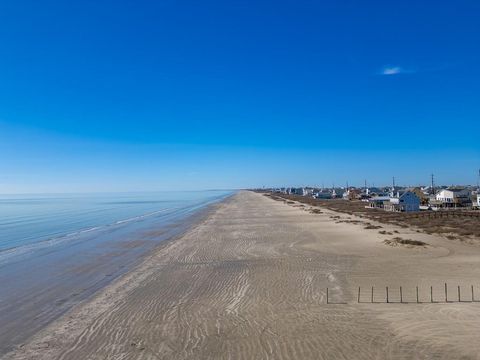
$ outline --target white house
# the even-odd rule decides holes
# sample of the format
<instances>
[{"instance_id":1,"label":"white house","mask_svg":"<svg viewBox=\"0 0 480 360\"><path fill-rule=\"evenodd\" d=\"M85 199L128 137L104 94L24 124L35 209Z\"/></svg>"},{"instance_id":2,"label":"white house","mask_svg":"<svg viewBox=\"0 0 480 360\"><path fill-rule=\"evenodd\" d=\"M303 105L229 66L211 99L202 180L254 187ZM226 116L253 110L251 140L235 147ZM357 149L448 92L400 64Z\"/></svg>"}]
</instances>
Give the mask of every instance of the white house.
<instances>
[{"instance_id":1,"label":"white house","mask_svg":"<svg viewBox=\"0 0 480 360\"><path fill-rule=\"evenodd\" d=\"M444 189L439 191L436 195L436 200L443 203L445 207L451 207L462 206L469 202L469 192L464 189Z\"/></svg>"},{"instance_id":2,"label":"white house","mask_svg":"<svg viewBox=\"0 0 480 360\"><path fill-rule=\"evenodd\" d=\"M366 201L368 201L368 206L365 207L374 208L378 208L383 209L385 203L389 203L390 201L390 197L388 196L374 196L376 197L372 197Z\"/></svg>"},{"instance_id":3,"label":"white house","mask_svg":"<svg viewBox=\"0 0 480 360\"><path fill-rule=\"evenodd\" d=\"M480 208L480 194L477 194L477 197L476 206Z\"/></svg>"},{"instance_id":4,"label":"white house","mask_svg":"<svg viewBox=\"0 0 480 360\"><path fill-rule=\"evenodd\" d=\"M420 211L420 204L421 200L413 191L407 191L398 197L391 197L388 202L384 202L384 208L386 211L409 212Z\"/></svg>"}]
</instances>

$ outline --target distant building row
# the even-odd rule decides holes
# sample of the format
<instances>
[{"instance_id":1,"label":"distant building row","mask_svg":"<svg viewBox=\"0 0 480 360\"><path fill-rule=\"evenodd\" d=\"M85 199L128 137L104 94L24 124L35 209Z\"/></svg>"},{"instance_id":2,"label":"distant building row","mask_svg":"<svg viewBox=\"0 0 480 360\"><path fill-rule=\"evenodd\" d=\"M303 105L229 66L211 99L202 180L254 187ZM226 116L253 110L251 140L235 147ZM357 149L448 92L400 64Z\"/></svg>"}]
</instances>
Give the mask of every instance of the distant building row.
<instances>
[{"instance_id":1,"label":"distant building row","mask_svg":"<svg viewBox=\"0 0 480 360\"><path fill-rule=\"evenodd\" d=\"M294 194L302 196L309 196L320 199L329 199L342 198L345 200L360 200L368 202L368 207L373 208L379 208L388 211L409 212L423 210L436 210L456 208L473 208L480 209L480 189L476 189L471 187L453 187L441 188L434 192L430 187L424 187L406 188L393 186L390 188L370 188L366 187L362 189L351 187L343 188L320 189L311 187L289 188L281 188L273 189L271 191L288 194Z\"/></svg>"}]
</instances>

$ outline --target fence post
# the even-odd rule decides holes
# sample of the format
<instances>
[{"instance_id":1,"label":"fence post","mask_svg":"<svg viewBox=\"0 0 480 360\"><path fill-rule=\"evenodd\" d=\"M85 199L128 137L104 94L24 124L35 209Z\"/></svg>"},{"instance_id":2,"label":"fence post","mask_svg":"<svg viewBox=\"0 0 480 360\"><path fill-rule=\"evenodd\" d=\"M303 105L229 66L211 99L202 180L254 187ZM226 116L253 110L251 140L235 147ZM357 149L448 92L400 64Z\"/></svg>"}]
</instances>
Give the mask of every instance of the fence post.
<instances>
[{"instance_id":1,"label":"fence post","mask_svg":"<svg viewBox=\"0 0 480 360\"><path fill-rule=\"evenodd\" d=\"M431 286L431 303L433 303L433 286Z\"/></svg>"},{"instance_id":2,"label":"fence post","mask_svg":"<svg viewBox=\"0 0 480 360\"><path fill-rule=\"evenodd\" d=\"M445 302L448 302L448 294L447 287L447 283L445 283Z\"/></svg>"},{"instance_id":3,"label":"fence post","mask_svg":"<svg viewBox=\"0 0 480 360\"><path fill-rule=\"evenodd\" d=\"M372 285L371 294L371 303L373 303L374 297L374 288Z\"/></svg>"},{"instance_id":4,"label":"fence post","mask_svg":"<svg viewBox=\"0 0 480 360\"><path fill-rule=\"evenodd\" d=\"M419 299L418 286L416 286L416 302L419 303Z\"/></svg>"},{"instance_id":5,"label":"fence post","mask_svg":"<svg viewBox=\"0 0 480 360\"><path fill-rule=\"evenodd\" d=\"M389 303L389 296L388 285L386 288L386 302Z\"/></svg>"},{"instance_id":6,"label":"fence post","mask_svg":"<svg viewBox=\"0 0 480 360\"><path fill-rule=\"evenodd\" d=\"M473 285L471 285L471 289L472 301L473 303L475 301L474 296L474 289Z\"/></svg>"},{"instance_id":7,"label":"fence post","mask_svg":"<svg viewBox=\"0 0 480 360\"><path fill-rule=\"evenodd\" d=\"M400 302L403 303L403 299L402 288L400 285Z\"/></svg>"},{"instance_id":8,"label":"fence post","mask_svg":"<svg viewBox=\"0 0 480 360\"><path fill-rule=\"evenodd\" d=\"M328 286L326 289L326 303L329 304L329 297L328 299L329 295Z\"/></svg>"},{"instance_id":9,"label":"fence post","mask_svg":"<svg viewBox=\"0 0 480 360\"><path fill-rule=\"evenodd\" d=\"M360 287L359 285L358 291L358 295L357 302L360 303L360 290L361 292Z\"/></svg>"},{"instance_id":10,"label":"fence post","mask_svg":"<svg viewBox=\"0 0 480 360\"><path fill-rule=\"evenodd\" d=\"M458 302L461 302L460 287L458 284Z\"/></svg>"}]
</instances>

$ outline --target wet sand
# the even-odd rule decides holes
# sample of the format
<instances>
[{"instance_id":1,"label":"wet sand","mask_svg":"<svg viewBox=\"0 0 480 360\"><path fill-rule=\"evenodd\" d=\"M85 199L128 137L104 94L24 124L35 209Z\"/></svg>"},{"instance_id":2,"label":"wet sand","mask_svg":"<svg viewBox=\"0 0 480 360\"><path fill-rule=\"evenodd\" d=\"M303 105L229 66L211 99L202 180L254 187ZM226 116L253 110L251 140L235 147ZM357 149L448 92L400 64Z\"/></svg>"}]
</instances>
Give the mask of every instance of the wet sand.
<instances>
[{"instance_id":1,"label":"wet sand","mask_svg":"<svg viewBox=\"0 0 480 360\"><path fill-rule=\"evenodd\" d=\"M431 285L435 301L444 301L444 282L450 286L449 300L455 300L460 284L462 300L470 300L470 286L474 284L480 301L480 247L389 225L380 224L381 229L365 229L362 223L337 222L356 218L327 210L315 215L298 205L288 205L251 192L241 192L218 205L208 218L181 237L159 248L139 266L99 293L91 300L76 307L37 334L26 344L4 358L7 359L341 359L480 359L480 302L429 303ZM378 230L390 232L396 236L427 242L426 247L388 246L382 242L394 236L381 234ZM399 286L403 288L403 298L408 304L384 303L386 285L390 288L390 302L399 301ZM345 304L326 304L326 287L329 287L329 301ZM362 288L361 303L357 303L358 286ZM416 285L419 289L420 305L416 303ZM376 303L370 303L372 286Z\"/></svg>"}]
</instances>

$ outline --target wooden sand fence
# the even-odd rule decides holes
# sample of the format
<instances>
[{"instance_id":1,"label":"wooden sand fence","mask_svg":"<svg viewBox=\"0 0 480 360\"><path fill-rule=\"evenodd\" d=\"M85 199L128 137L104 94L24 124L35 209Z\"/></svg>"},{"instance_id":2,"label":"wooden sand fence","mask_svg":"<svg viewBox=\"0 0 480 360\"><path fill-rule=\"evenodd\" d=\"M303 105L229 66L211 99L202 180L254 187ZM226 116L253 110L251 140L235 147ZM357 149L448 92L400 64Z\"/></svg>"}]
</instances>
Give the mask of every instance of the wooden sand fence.
<instances>
[{"instance_id":1,"label":"wooden sand fence","mask_svg":"<svg viewBox=\"0 0 480 360\"><path fill-rule=\"evenodd\" d=\"M401 214L406 218L421 218L430 219L453 218L480 218L480 211L470 210L462 210L458 209L456 210L448 210L428 211L424 211L408 213Z\"/></svg>"},{"instance_id":2,"label":"wooden sand fence","mask_svg":"<svg viewBox=\"0 0 480 360\"><path fill-rule=\"evenodd\" d=\"M477 299L474 285L467 287L458 285L451 288L445 282L440 290L442 294L439 294L439 287L430 286L428 289L423 288L419 290L419 286L407 288L408 292L408 296L406 296L405 288L401 286L395 287L376 288L373 286L367 288L359 286L358 289L356 303L385 304L416 304L439 303L480 303L480 299ZM333 300L329 288L326 288L326 304L348 304L348 302ZM428 291L428 299L425 293ZM419 294L423 295L421 298Z\"/></svg>"}]
</instances>

